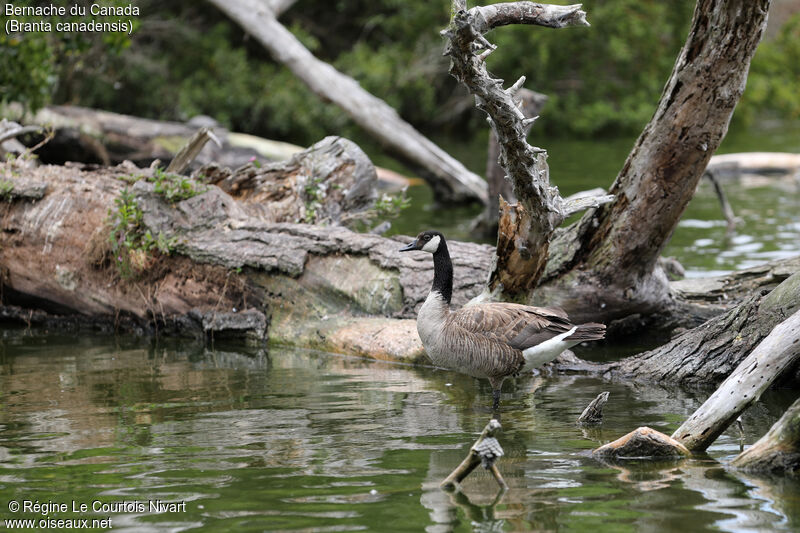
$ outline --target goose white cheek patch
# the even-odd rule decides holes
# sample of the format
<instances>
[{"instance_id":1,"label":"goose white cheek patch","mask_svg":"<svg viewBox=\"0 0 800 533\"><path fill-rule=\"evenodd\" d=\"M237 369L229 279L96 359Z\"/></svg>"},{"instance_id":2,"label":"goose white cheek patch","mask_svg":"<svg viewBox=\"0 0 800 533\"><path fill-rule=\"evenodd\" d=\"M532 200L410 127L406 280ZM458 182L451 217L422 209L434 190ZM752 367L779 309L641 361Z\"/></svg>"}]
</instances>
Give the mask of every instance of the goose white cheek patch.
<instances>
[{"instance_id":1,"label":"goose white cheek patch","mask_svg":"<svg viewBox=\"0 0 800 533\"><path fill-rule=\"evenodd\" d=\"M430 241L423 246L421 250L431 253L435 253L439 246L441 240L439 236L434 236Z\"/></svg>"}]
</instances>

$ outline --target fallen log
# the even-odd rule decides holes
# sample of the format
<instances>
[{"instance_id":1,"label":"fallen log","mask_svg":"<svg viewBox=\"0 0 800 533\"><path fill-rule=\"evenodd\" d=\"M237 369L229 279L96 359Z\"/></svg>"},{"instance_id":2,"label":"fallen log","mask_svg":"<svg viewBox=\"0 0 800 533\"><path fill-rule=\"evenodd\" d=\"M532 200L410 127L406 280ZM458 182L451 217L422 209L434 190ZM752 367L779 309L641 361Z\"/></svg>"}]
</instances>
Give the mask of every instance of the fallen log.
<instances>
[{"instance_id":1,"label":"fallen log","mask_svg":"<svg viewBox=\"0 0 800 533\"><path fill-rule=\"evenodd\" d=\"M800 472L800 399L797 399L787 410L783 415L762 438L735 458L731 465L738 469L750 472L770 473L796 475Z\"/></svg>"},{"instance_id":2,"label":"fallen log","mask_svg":"<svg viewBox=\"0 0 800 533\"><path fill-rule=\"evenodd\" d=\"M486 205L488 199L485 181L420 133L400 117L394 109L382 100L363 89L356 80L338 71L329 64L318 59L285 27L279 22L269 6L255 0L208 0L260 42L276 61L285 65L317 95L336 104L361 127L387 149L429 182L438 200L442 202L459 202L478 201Z\"/></svg>"},{"instance_id":3,"label":"fallen log","mask_svg":"<svg viewBox=\"0 0 800 533\"><path fill-rule=\"evenodd\" d=\"M0 203L3 226L0 235L2 295L5 317L25 322L79 324L109 330L120 329L143 333L172 333L203 336L220 323L232 331L231 320L240 316L243 323L255 324L249 336L258 338L260 325L269 322L272 341L379 358L413 361L424 354L412 319L427 294L432 276L431 262L397 253L406 238L386 239L375 235L355 233L342 227L266 222L248 213L248 208L217 187L188 181L198 194L172 203L156 190L152 170L128 165L86 171L77 165L26 169L20 179L45 183L46 193L38 201L15 200ZM482 289L492 250L487 246L454 242L450 249L459 274L454 301L461 305ZM113 235L108 213L117 214L125 189L128 205L136 214L139 236L149 232L154 250L131 249L129 258L109 252ZM265 320L257 324L244 311L262 312ZM131 276L121 276L117 264L131 265ZM165 245L165 253L154 251L159 243ZM2 164L0 174L6 174L8 163ZM26 318L25 310L38 310ZM223 321L214 319L227 312Z\"/></svg>"},{"instance_id":4,"label":"fallen log","mask_svg":"<svg viewBox=\"0 0 800 533\"><path fill-rule=\"evenodd\" d=\"M737 178L744 174L779 174L797 175L800 171L800 154L772 152L747 152L741 153L715 155L711 157L707 169L720 178Z\"/></svg>"},{"instance_id":5,"label":"fallen log","mask_svg":"<svg viewBox=\"0 0 800 533\"><path fill-rule=\"evenodd\" d=\"M640 428L617 440L593 451L593 456L603 459L662 458L673 456L683 456L704 451L724 431L788 368L800 358L800 309L776 326L771 332L736 368L719 387L670 437L649 428ZM797 427L798 413L797 409L784 415L782 426L778 424L763 438L764 442L753 454L753 464L758 463L760 455L775 457L776 462L780 460L774 449L781 440L777 435L782 432L787 443L797 444ZM797 460L800 454L789 454L782 458L788 461ZM749 464L746 458L741 460L740 464Z\"/></svg>"},{"instance_id":6,"label":"fallen log","mask_svg":"<svg viewBox=\"0 0 800 533\"><path fill-rule=\"evenodd\" d=\"M672 437L679 441L692 451L703 451L750 405L788 368L800 358L800 309L774 328L771 332L738 366L708 400L673 433Z\"/></svg>"},{"instance_id":7,"label":"fallen log","mask_svg":"<svg viewBox=\"0 0 800 533\"><path fill-rule=\"evenodd\" d=\"M743 303L691 330L685 332L660 347L607 365L602 368L604 372L619 377L633 377L645 381L664 381L705 384L718 382L726 378L756 347L760 342L768 336L775 326L800 309L800 272L796 272L770 291L758 292Z\"/></svg>"},{"instance_id":8,"label":"fallen log","mask_svg":"<svg viewBox=\"0 0 800 533\"><path fill-rule=\"evenodd\" d=\"M2 109L3 114L15 117L29 128L41 129L41 124L53 128L56 136L36 152L44 163L62 164L68 161L110 166L120 164L127 160L141 167L147 167L157 160L168 164L178 155L178 151L203 127L207 128L219 141L208 145L194 155L188 167L192 172L205 165L217 165L223 167L237 168L260 159L277 162L287 160L306 149L299 146L226 130L210 119L198 127L193 119L186 123L160 121L75 106L48 106L31 115L24 113L20 106L9 105ZM398 189L413 183L415 178L398 177L398 173L376 166L379 179L384 180Z\"/></svg>"}]
</instances>

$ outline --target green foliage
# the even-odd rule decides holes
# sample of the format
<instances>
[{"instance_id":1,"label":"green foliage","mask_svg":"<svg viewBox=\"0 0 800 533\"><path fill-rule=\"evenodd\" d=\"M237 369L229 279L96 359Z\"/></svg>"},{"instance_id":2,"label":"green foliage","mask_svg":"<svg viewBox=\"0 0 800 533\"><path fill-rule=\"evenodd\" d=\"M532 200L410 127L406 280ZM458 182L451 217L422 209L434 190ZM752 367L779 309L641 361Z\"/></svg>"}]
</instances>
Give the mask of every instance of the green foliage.
<instances>
[{"instance_id":1,"label":"green foliage","mask_svg":"<svg viewBox=\"0 0 800 533\"><path fill-rule=\"evenodd\" d=\"M147 179L154 184L154 192L162 196L169 202L173 204L186 199L199 195L206 191L205 187L199 186L192 180L184 176L168 173L159 168L155 168L152 178Z\"/></svg>"},{"instance_id":2,"label":"green foliage","mask_svg":"<svg viewBox=\"0 0 800 533\"><path fill-rule=\"evenodd\" d=\"M109 241L112 259L121 277L129 278L146 270L152 262L154 251L159 252L164 255L170 255L177 242L177 238L167 239L160 231L157 237L153 236L150 230L145 230L143 224L143 212L139 207L134 194L126 188L122 190L119 196L114 202L114 208L109 211L109 224L110 228Z\"/></svg>"},{"instance_id":3,"label":"green foliage","mask_svg":"<svg viewBox=\"0 0 800 533\"><path fill-rule=\"evenodd\" d=\"M160 231L157 236L153 236L150 230L143 227L143 213L138 204L134 193L125 188L115 200L115 208L109 211L109 241L112 259L121 277L129 278L145 271L153 263L155 251L165 255L171 255L177 242L177 237L167 239ZM184 176L168 173L156 167L152 177L144 178L154 184L153 191L169 202L174 203L196 196L207 189L203 186L199 186L192 180ZM124 175L118 178L131 184L145 177Z\"/></svg>"},{"instance_id":4,"label":"green foliage","mask_svg":"<svg viewBox=\"0 0 800 533\"><path fill-rule=\"evenodd\" d=\"M305 212L303 221L308 224L312 224L316 222L316 218L317 212L325 196L325 192L323 189L323 180L316 176L311 176L308 181L303 187L303 193Z\"/></svg>"},{"instance_id":5,"label":"green foliage","mask_svg":"<svg viewBox=\"0 0 800 533\"><path fill-rule=\"evenodd\" d=\"M800 12L790 18L775 38L761 43L751 64L747 87L740 105L743 109L742 114L748 119L752 119L755 112L759 110L769 110L780 114L785 119L800 119Z\"/></svg>"},{"instance_id":6,"label":"green foliage","mask_svg":"<svg viewBox=\"0 0 800 533\"><path fill-rule=\"evenodd\" d=\"M106 63L131 44L127 33L79 32L58 32L53 25L52 31L40 31L12 33L0 32L0 103L18 102L33 110L48 104L58 90L62 90L70 84L70 80L86 75L91 76L103 76ZM58 22L117 22L117 17L111 16L104 17L88 15L82 17L76 16L54 17L6 16L3 21L13 18L21 23L49 22L54 25ZM76 3L68 0L53 0L47 4L68 8ZM16 7L26 7L41 4L30 0L14 1ZM103 3L104 6L124 6L129 3L125 0L111 0ZM133 19L134 31L139 24ZM56 99L64 102L64 94Z\"/></svg>"},{"instance_id":7,"label":"green foliage","mask_svg":"<svg viewBox=\"0 0 800 533\"><path fill-rule=\"evenodd\" d=\"M361 140L365 135L334 105L320 100L284 66L274 63L260 45L229 20L220 21L219 11L207 2L140 0L139 25L131 41L105 42L106 36L31 34L0 37L0 99L23 101L34 107L46 103L55 89L55 100L159 119L184 120L198 114L210 115L231 129L308 145L331 133ZM583 4L592 27L557 30L531 26L503 26L487 36L499 49L487 59L491 72L510 83L521 75L528 76L526 86L550 96L536 129L545 133L589 136L599 134L636 133L650 117L686 36L696 0L588 0ZM451 1L411 2L404 0L339 0L332 2L300 0L280 20L316 55L357 80L360 84L396 108L402 116L424 131L434 129L462 137L486 131L484 116L474 108L464 90L449 76L439 31L448 24ZM738 114L747 116L770 108L793 118L800 113L798 82L800 33L797 15L776 39L763 43L753 63L748 88Z\"/></svg>"},{"instance_id":8,"label":"green foliage","mask_svg":"<svg viewBox=\"0 0 800 533\"><path fill-rule=\"evenodd\" d=\"M376 218L395 218L399 216L402 211L411 206L411 200L406 195L406 190L405 188L397 195L382 194L374 206Z\"/></svg>"},{"instance_id":9,"label":"green foliage","mask_svg":"<svg viewBox=\"0 0 800 533\"><path fill-rule=\"evenodd\" d=\"M0 199L11 199L11 194L14 189L14 185L12 181L5 179L0 179Z\"/></svg>"},{"instance_id":10,"label":"green foliage","mask_svg":"<svg viewBox=\"0 0 800 533\"><path fill-rule=\"evenodd\" d=\"M489 69L501 78L512 81L522 74L527 76L526 86L549 96L539 126L561 133L590 135L601 132L634 132L639 130L651 116L680 49L686 38L695 0L679 0L668 2L633 0L588 1L583 4L592 27L554 31L530 26L514 26L501 29L488 36L499 48L487 61Z\"/></svg>"}]
</instances>

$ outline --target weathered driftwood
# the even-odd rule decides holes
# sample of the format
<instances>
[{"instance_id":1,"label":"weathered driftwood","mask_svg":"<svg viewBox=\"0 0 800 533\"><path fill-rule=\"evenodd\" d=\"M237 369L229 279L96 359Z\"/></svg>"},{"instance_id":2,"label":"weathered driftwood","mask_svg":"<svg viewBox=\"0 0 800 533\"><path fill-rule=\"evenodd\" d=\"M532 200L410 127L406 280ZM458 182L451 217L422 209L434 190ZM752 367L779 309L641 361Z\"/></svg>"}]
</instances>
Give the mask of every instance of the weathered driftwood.
<instances>
[{"instance_id":1,"label":"weathered driftwood","mask_svg":"<svg viewBox=\"0 0 800 533\"><path fill-rule=\"evenodd\" d=\"M660 432L647 427L640 427L628 434L612 442L593 450L592 455L597 458L606 460L625 459L670 459L689 456L691 452L675 439Z\"/></svg>"},{"instance_id":2,"label":"weathered driftwood","mask_svg":"<svg viewBox=\"0 0 800 533\"><path fill-rule=\"evenodd\" d=\"M3 111L28 124L46 125L55 129L55 138L37 152L44 161L54 164L73 162L114 165L129 161L146 168L155 160L171 162L181 147L186 145L199 128L208 128L218 141L205 147L194 155L190 168L195 170L201 165L214 165L237 168L255 160L282 161L289 159L307 148L287 143L229 131L215 124L213 119L197 120L203 117L195 117L186 123L159 121L74 106L51 106L43 108L33 115L24 114L22 108L10 104ZM382 167L376 167L379 179L386 183L392 183L397 190L414 181ZM26 148L19 143L22 152Z\"/></svg>"},{"instance_id":3,"label":"weathered driftwood","mask_svg":"<svg viewBox=\"0 0 800 533\"><path fill-rule=\"evenodd\" d=\"M749 152L740 153L716 155L711 158L707 170L712 171L717 177L726 179L737 178L745 174L759 174L796 175L800 174L800 153Z\"/></svg>"},{"instance_id":4,"label":"weathered driftwood","mask_svg":"<svg viewBox=\"0 0 800 533\"><path fill-rule=\"evenodd\" d=\"M508 487L495 464L496 459L504 454L495 436L501 429L501 423L495 419L491 419L471 448L465 458L456 468L439 486L446 491L460 490L460 483L480 464L490 471L498 484L504 491Z\"/></svg>"},{"instance_id":5,"label":"weathered driftwood","mask_svg":"<svg viewBox=\"0 0 800 533\"><path fill-rule=\"evenodd\" d=\"M579 425L598 425L602 423L603 415L603 406L607 403L609 396L609 392L602 392L593 400L587 406L578 418L576 422Z\"/></svg>"},{"instance_id":6,"label":"weathered driftwood","mask_svg":"<svg viewBox=\"0 0 800 533\"><path fill-rule=\"evenodd\" d=\"M207 142L211 140L221 149L222 144L209 127L201 127L177 153L169 164L166 170L168 172L181 174L194 161Z\"/></svg>"},{"instance_id":7,"label":"weathered driftwood","mask_svg":"<svg viewBox=\"0 0 800 533\"><path fill-rule=\"evenodd\" d=\"M383 101L365 90L353 79L313 56L292 33L281 24L267 5L257 0L208 0L259 41L269 52L275 60L285 65L317 95L336 104L361 127L428 181L434 190L438 200L445 202L479 201L485 204L488 200L485 182L399 117L395 110Z\"/></svg>"},{"instance_id":8,"label":"weathered driftwood","mask_svg":"<svg viewBox=\"0 0 800 533\"><path fill-rule=\"evenodd\" d=\"M728 377L704 404L673 433L672 437L679 441L692 451L703 451L751 404L788 368L800 358L800 309L775 327L772 331Z\"/></svg>"},{"instance_id":9,"label":"weathered driftwood","mask_svg":"<svg viewBox=\"0 0 800 533\"><path fill-rule=\"evenodd\" d=\"M368 218L377 198L377 174L370 160L356 144L341 137L327 137L285 161L258 165L252 162L234 170L214 164L206 165L195 171L193 175L204 181L218 186L238 201L248 214L266 222L285 222L336 225L346 225Z\"/></svg>"},{"instance_id":10,"label":"weathered driftwood","mask_svg":"<svg viewBox=\"0 0 800 533\"><path fill-rule=\"evenodd\" d=\"M497 235L499 216L499 198L512 203L516 201L511 180L507 178L506 170L500 165L501 147L494 131L490 131L488 146L486 173L489 200L482 214L476 221L475 230L488 237L493 237ZM522 113L529 118L538 116L547 99L545 95L530 90L523 87L518 90L515 98ZM526 136L530 130L532 123L525 125Z\"/></svg>"},{"instance_id":11,"label":"weathered driftwood","mask_svg":"<svg viewBox=\"0 0 800 533\"><path fill-rule=\"evenodd\" d=\"M556 28L588 25L580 5L556 6L526 2L513 2L467 8L465 0L453 0L450 26L442 32L448 41L444 52L451 58L450 73L475 96L478 108L486 112L500 148L499 163L508 175L520 204L512 205L501 201L496 260L490 273L487 289L491 292L499 291L509 297L528 292L535 287L546 265L548 247L553 233L566 217L558 190L550 186L544 150L529 145L526 139L529 127L535 119L525 116L518 106L515 97L525 81L524 75L506 90L502 80L492 77L486 68L485 58L496 49L484 36L490 29L509 24L532 24Z\"/></svg>"},{"instance_id":12,"label":"weathered driftwood","mask_svg":"<svg viewBox=\"0 0 800 533\"><path fill-rule=\"evenodd\" d=\"M731 465L736 468L750 472L754 472L797 475L800 471L800 399L797 399L787 410L783 415L762 438L734 459Z\"/></svg>"},{"instance_id":13,"label":"weathered driftwood","mask_svg":"<svg viewBox=\"0 0 800 533\"><path fill-rule=\"evenodd\" d=\"M667 381L689 383L716 383L727 377L756 347L780 323L800 308L800 272L796 272L764 296L760 291L752 296L747 301L693 329L685 332L660 347L605 366L603 371L618 376L633 376L640 380Z\"/></svg>"},{"instance_id":14,"label":"weathered driftwood","mask_svg":"<svg viewBox=\"0 0 800 533\"><path fill-rule=\"evenodd\" d=\"M80 322L107 329L119 327L140 331L178 332L201 335L216 323L206 313L243 315L241 311L253 309L271 317L271 338L276 341L380 358L412 360L423 355L412 318L427 294L433 274L430 261L397 253L406 239L388 239L335 227L267 223L249 214L247 208L214 185L198 196L170 205L143 179L130 186L132 178L152 171L128 165L85 172L76 166L46 167L25 171L25 179L46 183L47 192L38 202L16 201L0 203L4 231L0 235L3 299L9 317L25 321L24 309L38 309L48 314L35 313L29 318L52 324L60 316L67 325ZM106 218L123 188L131 188L142 215L143 229L174 242L175 254L159 257L135 279L121 279L107 256L109 233ZM489 246L453 243L450 250L460 274L454 297L457 306L481 291L490 259ZM257 324L250 336L259 336Z\"/></svg>"},{"instance_id":15,"label":"weathered driftwood","mask_svg":"<svg viewBox=\"0 0 800 533\"><path fill-rule=\"evenodd\" d=\"M787 259L772 261L764 264L731 273L718 276L686 279L670 282L670 291L676 299L690 304L703 305L709 304L725 308L731 308L740 304L757 292L769 292L796 272L800 271L800 256Z\"/></svg>"},{"instance_id":16,"label":"weathered driftwood","mask_svg":"<svg viewBox=\"0 0 800 533\"><path fill-rule=\"evenodd\" d=\"M196 134L199 128L191 124L147 119L105 111L73 106L48 106L31 115L24 113L21 108L11 105L3 111L17 117L20 122L31 125L45 125L54 129L54 138L37 152L42 161L56 163L67 161L99 164L106 166L118 164L128 160L145 168L156 160L170 162L181 148ZM217 138L219 142L206 145L193 158L192 168L212 162L229 166L239 166L253 157L260 157L260 152L246 146L238 146L232 142L235 135L218 126L208 128Z\"/></svg>"},{"instance_id":17,"label":"weathered driftwood","mask_svg":"<svg viewBox=\"0 0 800 533\"><path fill-rule=\"evenodd\" d=\"M553 265L530 296L529 301L570 308L583 307L597 320L607 321L634 313L648 314L668 308L671 304L667 278L657 264L659 255L673 232L709 161L725 134L733 111L744 89L748 67L766 24L770 0L698 0L688 37L665 87L656 112L641 134L609 192L616 196L614 202L586 215L572 230L560 233L556 240L564 240L564 246L554 243L552 247L561 248L560 266Z\"/></svg>"}]
</instances>

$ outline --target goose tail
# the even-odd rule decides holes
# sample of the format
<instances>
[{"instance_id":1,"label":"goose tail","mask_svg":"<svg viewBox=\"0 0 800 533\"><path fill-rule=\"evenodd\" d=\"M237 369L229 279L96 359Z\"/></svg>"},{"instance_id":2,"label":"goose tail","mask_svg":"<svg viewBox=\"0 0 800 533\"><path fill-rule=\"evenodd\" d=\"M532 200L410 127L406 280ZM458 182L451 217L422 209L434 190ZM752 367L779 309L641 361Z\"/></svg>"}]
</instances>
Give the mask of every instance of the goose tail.
<instances>
[{"instance_id":1,"label":"goose tail","mask_svg":"<svg viewBox=\"0 0 800 533\"><path fill-rule=\"evenodd\" d=\"M575 331L565 340L580 342L590 341L604 339L606 327L604 324L596 323L586 323L576 326Z\"/></svg>"}]
</instances>

